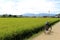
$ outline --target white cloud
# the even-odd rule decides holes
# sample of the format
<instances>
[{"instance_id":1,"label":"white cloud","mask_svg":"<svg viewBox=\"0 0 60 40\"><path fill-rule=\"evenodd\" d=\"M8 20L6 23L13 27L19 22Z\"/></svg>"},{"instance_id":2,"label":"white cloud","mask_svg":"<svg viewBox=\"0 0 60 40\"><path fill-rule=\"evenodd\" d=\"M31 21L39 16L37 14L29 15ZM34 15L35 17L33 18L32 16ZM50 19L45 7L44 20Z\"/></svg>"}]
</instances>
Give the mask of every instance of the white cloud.
<instances>
[{"instance_id":1,"label":"white cloud","mask_svg":"<svg viewBox=\"0 0 60 40\"><path fill-rule=\"evenodd\" d=\"M45 0L25 0L17 2L15 0L15 2L11 0L12 1L9 1L5 2L7 1L3 2L5 1L3 0L2 1L0 0L1 3L0 4L0 12L5 14L6 13L11 14L15 14L19 15L17 14L30 13L34 13L47 12L50 10L53 12L55 10L55 6L53 2L48 2Z\"/></svg>"}]
</instances>

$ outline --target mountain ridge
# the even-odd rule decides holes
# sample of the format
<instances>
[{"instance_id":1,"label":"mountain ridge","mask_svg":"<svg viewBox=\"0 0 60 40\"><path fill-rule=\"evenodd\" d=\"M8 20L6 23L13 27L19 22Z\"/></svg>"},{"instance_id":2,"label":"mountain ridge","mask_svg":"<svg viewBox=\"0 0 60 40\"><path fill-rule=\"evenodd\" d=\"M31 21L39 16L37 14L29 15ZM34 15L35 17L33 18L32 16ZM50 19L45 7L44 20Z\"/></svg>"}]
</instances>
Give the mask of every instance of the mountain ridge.
<instances>
[{"instance_id":1,"label":"mountain ridge","mask_svg":"<svg viewBox=\"0 0 60 40\"><path fill-rule=\"evenodd\" d=\"M24 14L21 15L25 16L55 16L57 14L53 14L51 13L52 14L47 13L43 13L35 14L31 13L28 13Z\"/></svg>"}]
</instances>

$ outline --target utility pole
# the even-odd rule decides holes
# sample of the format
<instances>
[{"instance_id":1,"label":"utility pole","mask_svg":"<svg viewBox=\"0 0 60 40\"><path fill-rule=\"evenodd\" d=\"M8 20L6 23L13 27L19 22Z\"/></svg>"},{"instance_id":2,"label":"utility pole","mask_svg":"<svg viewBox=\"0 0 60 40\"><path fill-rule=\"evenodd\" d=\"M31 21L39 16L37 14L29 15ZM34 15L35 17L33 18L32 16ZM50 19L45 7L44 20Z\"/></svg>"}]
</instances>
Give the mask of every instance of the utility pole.
<instances>
[{"instance_id":1,"label":"utility pole","mask_svg":"<svg viewBox=\"0 0 60 40\"><path fill-rule=\"evenodd\" d=\"M48 12L49 14L49 18L50 16L50 10Z\"/></svg>"}]
</instances>

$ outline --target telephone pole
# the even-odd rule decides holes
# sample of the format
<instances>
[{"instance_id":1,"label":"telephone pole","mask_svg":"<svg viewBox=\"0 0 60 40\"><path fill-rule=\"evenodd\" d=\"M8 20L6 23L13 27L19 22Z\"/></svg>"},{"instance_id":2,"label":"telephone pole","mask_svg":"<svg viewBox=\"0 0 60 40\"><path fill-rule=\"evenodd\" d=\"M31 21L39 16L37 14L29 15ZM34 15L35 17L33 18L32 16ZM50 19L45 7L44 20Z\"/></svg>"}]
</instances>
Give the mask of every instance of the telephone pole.
<instances>
[{"instance_id":1,"label":"telephone pole","mask_svg":"<svg viewBox=\"0 0 60 40\"><path fill-rule=\"evenodd\" d=\"M50 16L50 10L48 12L49 14L49 18Z\"/></svg>"}]
</instances>

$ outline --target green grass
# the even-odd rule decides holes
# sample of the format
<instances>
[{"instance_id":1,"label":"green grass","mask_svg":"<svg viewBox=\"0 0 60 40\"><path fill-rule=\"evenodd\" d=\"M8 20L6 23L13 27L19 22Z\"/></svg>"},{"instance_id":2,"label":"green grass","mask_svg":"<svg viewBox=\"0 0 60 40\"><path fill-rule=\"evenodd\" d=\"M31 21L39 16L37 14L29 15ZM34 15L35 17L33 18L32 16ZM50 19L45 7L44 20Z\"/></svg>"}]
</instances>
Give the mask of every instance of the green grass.
<instances>
[{"instance_id":1,"label":"green grass","mask_svg":"<svg viewBox=\"0 0 60 40\"><path fill-rule=\"evenodd\" d=\"M18 34L20 33L21 34L25 32L23 31L34 30L36 28L43 27L41 26L45 25L45 22L48 21L51 23L55 22L56 21L60 19L57 18L0 18L0 39L3 40L4 40L5 37L13 37Z\"/></svg>"}]
</instances>

